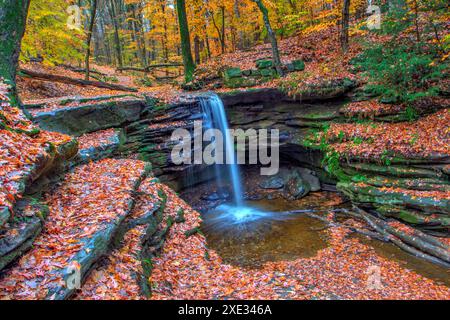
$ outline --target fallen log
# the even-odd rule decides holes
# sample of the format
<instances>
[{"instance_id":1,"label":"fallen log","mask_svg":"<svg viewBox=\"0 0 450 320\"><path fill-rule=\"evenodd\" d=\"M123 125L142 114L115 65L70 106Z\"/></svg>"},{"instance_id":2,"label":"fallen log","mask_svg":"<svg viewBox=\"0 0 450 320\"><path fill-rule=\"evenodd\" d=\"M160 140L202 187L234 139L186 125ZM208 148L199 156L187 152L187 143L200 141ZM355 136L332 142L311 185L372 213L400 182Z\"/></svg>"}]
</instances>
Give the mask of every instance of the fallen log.
<instances>
[{"instance_id":1,"label":"fallen log","mask_svg":"<svg viewBox=\"0 0 450 320\"><path fill-rule=\"evenodd\" d=\"M450 269L449 256L449 252L442 249L442 247L437 247L430 243L417 238L410 236L403 232L392 227L385 222L371 215L358 207L354 208L366 221L371 227L402 249L407 252L425 260L445 267Z\"/></svg>"},{"instance_id":2,"label":"fallen log","mask_svg":"<svg viewBox=\"0 0 450 320\"><path fill-rule=\"evenodd\" d=\"M19 74L20 75L37 79L45 81L50 81L68 84L80 86L91 86L113 90L132 92L136 92L139 91L135 88L128 87L116 84L112 84L100 81L92 81L88 80L76 79L64 76L50 74L37 72L23 69L20 69Z\"/></svg>"},{"instance_id":3,"label":"fallen log","mask_svg":"<svg viewBox=\"0 0 450 320\"><path fill-rule=\"evenodd\" d=\"M65 64L59 64L57 65L72 71L75 72L84 74L86 71L86 69L84 68L80 68ZM91 69L88 71L92 74L96 74L102 76L107 76L107 74L103 73L93 69Z\"/></svg>"},{"instance_id":4,"label":"fallen log","mask_svg":"<svg viewBox=\"0 0 450 320\"><path fill-rule=\"evenodd\" d=\"M152 69L159 68L176 67L180 67L184 65L180 63L164 63L162 64L156 64L147 66L143 68L134 67L124 66L126 67L117 68L117 71L131 71L144 72L148 72Z\"/></svg>"}]
</instances>

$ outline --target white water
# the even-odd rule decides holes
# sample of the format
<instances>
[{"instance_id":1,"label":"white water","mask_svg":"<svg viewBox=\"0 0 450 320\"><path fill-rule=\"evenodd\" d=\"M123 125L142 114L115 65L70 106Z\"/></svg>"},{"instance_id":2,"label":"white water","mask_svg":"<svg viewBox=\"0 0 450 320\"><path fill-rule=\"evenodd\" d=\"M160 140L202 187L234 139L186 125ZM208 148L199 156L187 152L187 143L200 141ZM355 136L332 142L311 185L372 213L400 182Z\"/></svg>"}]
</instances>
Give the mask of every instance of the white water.
<instances>
[{"instance_id":1,"label":"white water","mask_svg":"<svg viewBox=\"0 0 450 320\"><path fill-rule=\"evenodd\" d=\"M230 180L233 190L233 204L222 204L209 213L215 217L212 220L216 226L224 227L237 225L245 227L249 223L258 220L265 220L269 218L274 218L273 213L264 211L245 205L243 201L243 190L240 175L239 168L237 164L234 142L229 133L229 127L223 103L218 95L211 93L200 98L203 113L205 114L205 119L203 126L207 129L218 129L224 137L224 149L226 156L226 165L215 165L216 177L216 182L219 187L223 187L223 180Z\"/></svg>"},{"instance_id":2,"label":"white water","mask_svg":"<svg viewBox=\"0 0 450 320\"><path fill-rule=\"evenodd\" d=\"M212 93L200 98L202 110L205 115L205 121L204 125L207 129L211 129L211 128L220 130L224 136L226 163L226 170L223 170L219 165L215 164L216 176L217 185L222 186L224 178L230 181L233 189L234 203L237 206L242 206L242 200L243 196L239 170L236 159L233 140L229 133L229 127L223 103L221 99L216 94Z\"/></svg>"}]
</instances>

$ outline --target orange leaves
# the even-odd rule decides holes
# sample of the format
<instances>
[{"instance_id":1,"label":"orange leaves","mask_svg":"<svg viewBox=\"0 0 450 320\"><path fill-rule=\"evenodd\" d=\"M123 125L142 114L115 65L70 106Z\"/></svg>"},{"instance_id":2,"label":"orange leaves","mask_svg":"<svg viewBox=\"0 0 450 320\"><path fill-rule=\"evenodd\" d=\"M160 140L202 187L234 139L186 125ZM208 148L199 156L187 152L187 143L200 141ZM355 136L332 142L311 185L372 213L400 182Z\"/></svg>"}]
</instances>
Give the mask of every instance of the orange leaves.
<instances>
[{"instance_id":1,"label":"orange leaves","mask_svg":"<svg viewBox=\"0 0 450 320\"><path fill-rule=\"evenodd\" d=\"M84 246L84 241L91 239L94 234L100 232L109 225L118 223L129 210L129 203L132 196L130 191L120 192L124 190L132 190L136 182L144 172L145 163L139 161L106 159L101 161L79 167L67 175L62 183L45 197L50 211L45 225L45 229L35 241L33 249L24 255L15 267L10 270L0 282L0 299L5 296L17 298L38 299L44 298L51 289L62 285L61 273L56 273L67 267L69 262L78 263L73 258L83 250L82 254L89 254L93 248ZM9 285L15 283L14 287Z\"/></svg>"},{"instance_id":2,"label":"orange leaves","mask_svg":"<svg viewBox=\"0 0 450 320\"><path fill-rule=\"evenodd\" d=\"M83 149L95 148L100 146L102 145L106 145L111 143L113 138L115 135L115 130L113 129L107 129L88 134L82 135L82 136L78 138L79 146L80 150Z\"/></svg>"},{"instance_id":3,"label":"orange leaves","mask_svg":"<svg viewBox=\"0 0 450 320\"><path fill-rule=\"evenodd\" d=\"M386 104L382 104L375 100L371 100L369 101L353 102L344 107L341 111L348 117L352 117L354 116L364 118L372 118L375 116L383 115L396 114L405 110L406 106Z\"/></svg>"},{"instance_id":4,"label":"orange leaves","mask_svg":"<svg viewBox=\"0 0 450 320\"><path fill-rule=\"evenodd\" d=\"M406 269L397 263L383 258L376 254L375 250L356 239L348 237L348 229L334 227L327 230L331 246L318 252L317 256L310 258L301 258L291 261L269 262L260 269L245 269L223 264L216 252L208 250L209 258L205 259L206 241L204 237L197 235L186 238L183 233L200 223L200 215L180 200L166 186L165 190L169 195L169 209L179 205L185 210L186 223L175 224L169 234L162 255L154 260L154 268L150 279L154 287L152 299L318 299L326 299L339 297L345 299L432 299L447 298L450 293L449 289ZM369 290L366 285L368 277L367 271L373 264L381 268L384 290ZM360 228L359 222L351 220L346 222ZM328 218L333 219L332 214Z\"/></svg>"},{"instance_id":5,"label":"orange leaves","mask_svg":"<svg viewBox=\"0 0 450 320\"><path fill-rule=\"evenodd\" d=\"M450 119L450 111L445 109L423 118L415 122L391 123L381 123L377 122L366 124L332 124L326 135L326 139L331 143L334 150L340 153L368 159L380 159L387 151L391 154L414 158L419 157L426 158L432 156L446 156L450 155L450 135L448 134Z\"/></svg>"}]
</instances>

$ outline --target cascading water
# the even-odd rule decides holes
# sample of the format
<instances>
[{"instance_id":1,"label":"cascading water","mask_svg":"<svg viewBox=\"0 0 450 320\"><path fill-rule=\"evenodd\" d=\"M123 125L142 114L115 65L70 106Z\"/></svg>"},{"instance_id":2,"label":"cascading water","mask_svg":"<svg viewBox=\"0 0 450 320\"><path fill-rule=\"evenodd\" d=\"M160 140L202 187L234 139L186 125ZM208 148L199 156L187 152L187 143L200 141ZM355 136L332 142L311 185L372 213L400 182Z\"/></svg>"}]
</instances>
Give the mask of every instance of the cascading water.
<instances>
[{"instance_id":1,"label":"cascading water","mask_svg":"<svg viewBox=\"0 0 450 320\"><path fill-rule=\"evenodd\" d=\"M223 187L224 180L230 180L233 190L234 202L232 205L222 204L209 213L215 217L209 221L218 226L235 225L237 224L242 225L245 223L261 219L273 217L272 213L259 210L245 205L243 201L243 191L239 169L237 164L234 146L234 141L229 132L229 127L223 103L219 96L213 93L210 93L199 98L204 116L203 126L207 129L218 129L222 133L224 146L223 150L225 154L226 165L215 165L216 177L216 182L219 187ZM213 134L213 141L221 141L221 139L217 139Z\"/></svg>"},{"instance_id":2,"label":"cascading water","mask_svg":"<svg viewBox=\"0 0 450 320\"><path fill-rule=\"evenodd\" d=\"M207 129L219 129L223 136L226 165L224 170L223 166L216 164L215 167L217 184L222 187L223 181L223 174L228 178L232 185L233 190L234 202L235 206L242 206L242 200L243 196L240 178L239 168L236 161L233 141L229 133L229 127L223 103L221 99L216 94L212 93L200 98L202 110L205 116L205 120L203 126ZM213 136L214 141L218 141L217 137Z\"/></svg>"}]
</instances>

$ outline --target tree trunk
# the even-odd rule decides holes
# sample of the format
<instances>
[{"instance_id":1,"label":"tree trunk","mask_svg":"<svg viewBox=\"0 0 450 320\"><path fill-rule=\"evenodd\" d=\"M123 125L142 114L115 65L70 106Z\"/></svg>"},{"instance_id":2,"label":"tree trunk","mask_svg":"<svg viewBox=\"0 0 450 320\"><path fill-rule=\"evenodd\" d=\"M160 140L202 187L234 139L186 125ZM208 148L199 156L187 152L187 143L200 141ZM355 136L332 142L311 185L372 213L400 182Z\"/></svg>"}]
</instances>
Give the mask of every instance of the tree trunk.
<instances>
[{"instance_id":1,"label":"tree trunk","mask_svg":"<svg viewBox=\"0 0 450 320\"><path fill-rule=\"evenodd\" d=\"M270 23L268 10L264 5L262 1L263 0L252 0L255 1L259 8L263 16L264 23L266 28L268 32L269 38L271 42L272 50L273 62L279 76L283 76L282 66L278 48L278 44L277 41L276 36L272 28Z\"/></svg>"},{"instance_id":2,"label":"tree trunk","mask_svg":"<svg viewBox=\"0 0 450 320\"><path fill-rule=\"evenodd\" d=\"M223 6L220 7L221 11L222 23L221 30L222 28L221 35L222 33L221 44L221 50L222 54L224 54L226 50L225 33L225 7Z\"/></svg>"},{"instance_id":3,"label":"tree trunk","mask_svg":"<svg viewBox=\"0 0 450 320\"><path fill-rule=\"evenodd\" d=\"M238 32L237 47L238 49L243 50L245 47L244 41L245 39L244 31L240 30ZM239 23L241 20L241 14L239 8L239 1L237 0L235 0L234 5L234 12L235 16Z\"/></svg>"},{"instance_id":4,"label":"tree trunk","mask_svg":"<svg viewBox=\"0 0 450 320\"><path fill-rule=\"evenodd\" d=\"M419 23L419 5L417 0L414 0L414 9L413 7L414 13L414 19L416 38L416 42L419 43L421 42L420 30Z\"/></svg>"},{"instance_id":5,"label":"tree trunk","mask_svg":"<svg viewBox=\"0 0 450 320\"><path fill-rule=\"evenodd\" d=\"M195 35L194 40L194 56L195 62L196 64L200 64L201 60L200 53L200 39L198 35Z\"/></svg>"},{"instance_id":6,"label":"tree trunk","mask_svg":"<svg viewBox=\"0 0 450 320\"><path fill-rule=\"evenodd\" d=\"M342 10L342 21L341 34L340 41L341 43L341 47L344 53L348 52L349 40L349 26L350 6L350 0L344 0L344 2Z\"/></svg>"},{"instance_id":7,"label":"tree trunk","mask_svg":"<svg viewBox=\"0 0 450 320\"><path fill-rule=\"evenodd\" d=\"M180 33L181 41L181 47L185 72L185 81L189 83L192 79L196 67L192 57L190 39L189 29L187 19L185 4L185 0L176 0L176 4L179 24Z\"/></svg>"},{"instance_id":8,"label":"tree trunk","mask_svg":"<svg viewBox=\"0 0 450 320\"><path fill-rule=\"evenodd\" d=\"M205 38L207 53L208 59L212 58L211 57L211 53L209 37L207 33L207 31L206 24L204 28L205 34Z\"/></svg>"},{"instance_id":9,"label":"tree trunk","mask_svg":"<svg viewBox=\"0 0 450 320\"><path fill-rule=\"evenodd\" d=\"M91 51L91 42L93 31L94 26L95 24L95 20L97 12L97 0L91 0L91 16L88 33L87 35L86 46L85 67L86 70L85 75L85 80L89 80L90 73L89 68L90 70L90 63L89 63Z\"/></svg>"},{"instance_id":10,"label":"tree trunk","mask_svg":"<svg viewBox=\"0 0 450 320\"><path fill-rule=\"evenodd\" d=\"M121 68L123 65L122 53L120 40L119 33L119 28L117 20L117 11L115 5L115 0L111 0L110 2L111 8L111 19L113 23L114 29L114 37L115 47L117 58L118 67Z\"/></svg>"},{"instance_id":11,"label":"tree trunk","mask_svg":"<svg viewBox=\"0 0 450 320\"><path fill-rule=\"evenodd\" d=\"M132 29L136 44L137 48L137 56L141 65L144 66L147 64L145 60L145 54L143 51L142 44L142 40L139 27L138 25L138 21L136 11L136 6L135 4L131 4L132 27Z\"/></svg>"},{"instance_id":12,"label":"tree trunk","mask_svg":"<svg viewBox=\"0 0 450 320\"><path fill-rule=\"evenodd\" d=\"M0 75L11 87L11 103L14 104L18 103L16 92L16 78L18 63L21 47L21 43L25 30L27 17L30 1L28 0L4 0L0 2Z\"/></svg>"}]
</instances>

